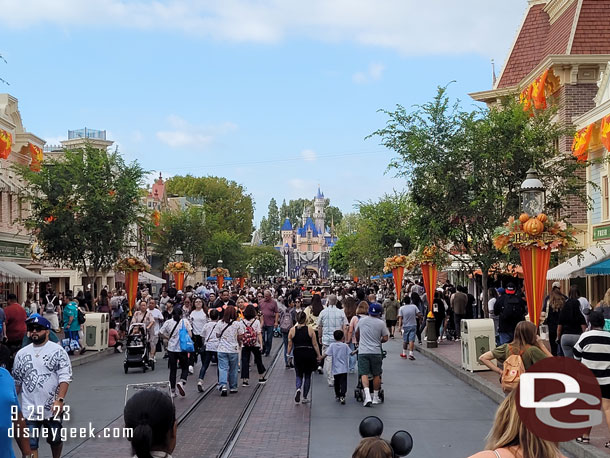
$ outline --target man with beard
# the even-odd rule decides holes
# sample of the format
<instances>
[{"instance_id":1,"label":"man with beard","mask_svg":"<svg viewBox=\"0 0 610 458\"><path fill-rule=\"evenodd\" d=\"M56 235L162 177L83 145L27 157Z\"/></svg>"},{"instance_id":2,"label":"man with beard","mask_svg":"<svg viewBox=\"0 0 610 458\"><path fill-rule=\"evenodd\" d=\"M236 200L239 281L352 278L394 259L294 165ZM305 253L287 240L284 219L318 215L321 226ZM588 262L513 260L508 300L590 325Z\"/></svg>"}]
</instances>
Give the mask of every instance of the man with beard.
<instances>
[{"instance_id":1,"label":"man with beard","mask_svg":"<svg viewBox=\"0 0 610 458\"><path fill-rule=\"evenodd\" d=\"M33 456L37 457L39 437L47 437L54 458L60 458L62 449L62 443L60 435L62 415L64 411L64 401L72 375L71 363L68 354L61 346L49 340L51 324L48 320L37 314L33 314L26 322L32 343L21 349L16 355L13 368L13 375L17 392L21 394L21 406L27 425L30 429L30 446L33 452ZM41 434L45 429L47 434Z\"/></svg>"}]
</instances>

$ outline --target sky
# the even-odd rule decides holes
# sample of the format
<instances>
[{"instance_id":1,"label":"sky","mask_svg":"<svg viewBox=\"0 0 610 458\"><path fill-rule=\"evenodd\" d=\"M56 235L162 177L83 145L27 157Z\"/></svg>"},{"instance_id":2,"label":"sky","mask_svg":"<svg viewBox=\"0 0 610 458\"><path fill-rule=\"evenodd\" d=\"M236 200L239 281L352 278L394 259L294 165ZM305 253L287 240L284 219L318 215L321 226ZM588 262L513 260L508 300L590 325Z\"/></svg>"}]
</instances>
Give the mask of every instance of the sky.
<instances>
[{"instance_id":1,"label":"sky","mask_svg":"<svg viewBox=\"0 0 610 458\"><path fill-rule=\"evenodd\" d=\"M25 128L54 145L67 138L67 131L84 127L105 130L127 161L137 160L152 177L189 174L223 176L242 184L254 198L256 223L266 214L269 199L313 198L318 188L345 213L353 211L358 202L373 200L405 187L405 181L386 168L394 154L366 136L383 126L387 118L379 109L392 110L398 103L408 108L431 100L438 86L452 82L448 94L461 100L465 108L476 106L467 93L491 89L491 59L495 59L498 75L527 8L527 0L426 0L154 0L0 0L4 18L0 33L0 77L10 84L0 84L0 91L16 96Z\"/></svg>"}]
</instances>

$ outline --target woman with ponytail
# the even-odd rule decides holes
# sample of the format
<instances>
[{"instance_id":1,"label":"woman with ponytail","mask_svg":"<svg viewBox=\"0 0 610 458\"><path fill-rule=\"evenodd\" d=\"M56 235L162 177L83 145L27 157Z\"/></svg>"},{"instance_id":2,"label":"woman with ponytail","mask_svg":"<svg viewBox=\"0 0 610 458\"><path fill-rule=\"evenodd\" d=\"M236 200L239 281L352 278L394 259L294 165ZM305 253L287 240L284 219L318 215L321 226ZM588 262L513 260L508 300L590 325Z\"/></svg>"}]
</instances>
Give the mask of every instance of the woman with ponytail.
<instances>
[{"instance_id":1,"label":"woman with ponytail","mask_svg":"<svg viewBox=\"0 0 610 458\"><path fill-rule=\"evenodd\" d=\"M159 390L148 389L139 392L129 399L124 408L125 427L132 429L131 445L134 458L172 458L171 454L176 446L176 430L177 426L174 406L170 397Z\"/></svg>"}]
</instances>

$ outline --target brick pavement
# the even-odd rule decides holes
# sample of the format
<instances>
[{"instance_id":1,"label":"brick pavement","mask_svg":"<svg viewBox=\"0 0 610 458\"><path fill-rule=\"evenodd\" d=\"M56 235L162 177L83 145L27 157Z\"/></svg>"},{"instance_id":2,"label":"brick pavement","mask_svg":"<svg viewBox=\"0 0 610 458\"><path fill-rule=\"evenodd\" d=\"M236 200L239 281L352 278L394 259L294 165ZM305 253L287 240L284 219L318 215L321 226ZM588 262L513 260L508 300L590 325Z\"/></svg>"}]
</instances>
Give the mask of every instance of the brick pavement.
<instances>
[{"instance_id":1,"label":"brick pavement","mask_svg":"<svg viewBox=\"0 0 610 458\"><path fill-rule=\"evenodd\" d=\"M474 386L495 401L500 403L504 396L501 387L498 375L491 371L479 371L471 373L461 369L461 347L459 342L451 341L442 341L437 348L426 348L416 345L416 349L444 366L461 379ZM569 453L582 458L591 458L606 457L610 455L610 449L604 448L604 444L610 439L610 433L604 417L604 422L593 429L591 435L591 445L583 445L579 444L574 441L562 443L562 447Z\"/></svg>"}]
</instances>

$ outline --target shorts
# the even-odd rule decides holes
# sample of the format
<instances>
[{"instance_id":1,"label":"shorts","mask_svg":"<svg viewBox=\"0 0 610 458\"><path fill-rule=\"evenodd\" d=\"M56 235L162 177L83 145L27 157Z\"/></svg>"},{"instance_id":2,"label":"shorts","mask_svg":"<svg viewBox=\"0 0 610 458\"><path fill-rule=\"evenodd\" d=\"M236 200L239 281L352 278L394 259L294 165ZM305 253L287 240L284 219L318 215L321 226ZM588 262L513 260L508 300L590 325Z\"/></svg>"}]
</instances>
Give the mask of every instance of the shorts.
<instances>
[{"instance_id":1,"label":"shorts","mask_svg":"<svg viewBox=\"0 0 610 458\"><path fill-rule=\"evenodd\" d=\"M397 320L386 320L386 326L389 328L395 326L397 322Z\"/></svg>"},{"instance_id":2,"label":"shorts","mask_svg":"<svg viewBox=\"0 0 610 458\"><path fill-rule=\"evenodd\" d=\"M381 354L358 354L358 372L360 376L366 375L379 376L382 374L382 360L383 358Z\"/></svg>"},{"instance_id":3,"label":"shorts","mask_svg":"<svg viewBox=\"0 0 610 458\"><path fill-rule=\"evenodd\" d=\"M157 334L153 335L150 335L149 338L149 345L151 350L156 349L156 346L159 339L159 335Z\"/></svg>"},{"instance_id":4,"label":"shorts","mask_svg":"<svg viewBox=\"0 0 610 458\"><path fill-rule=\"evenodd\" d=\"M48 444L52 446L59 445L62 443L60 432L62 425L60 421L51 419L40 421L36 421L26 420L26 424L30 431L29 443L32 450L37 450L39 447L39 439L43 436L43 432L46 428L44 435Z\"/></svg>"},{"instance_id":5,"label":"shorts","mask_svg":"<svg viewBox=\"0 0 610 458\"><path fill-rule=\"evenodd\" d=\"M405 343L414 342L415 340L416 334L416 330L417 326L406 326L408 327L403 327L403 342Z\"/></svg>"},{"instance_id":6,"label":"shorts","mask_svg":"<svg viewBox=\"0 0 610 458\"><path fill-rule=\"evenodd\" d=\"M600 385L602 398L605 399L610 399L610 385Z\"/></svg>"}]
</instances>

